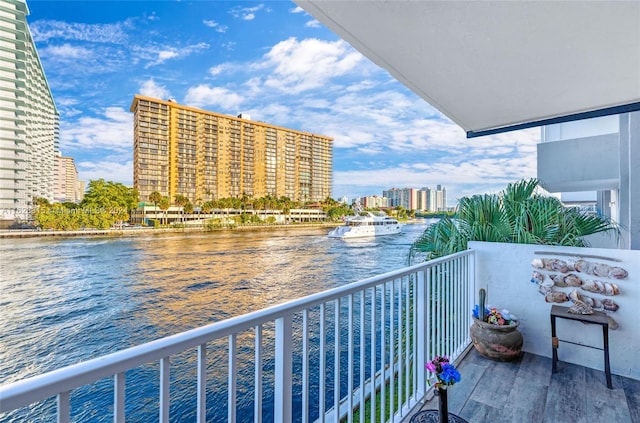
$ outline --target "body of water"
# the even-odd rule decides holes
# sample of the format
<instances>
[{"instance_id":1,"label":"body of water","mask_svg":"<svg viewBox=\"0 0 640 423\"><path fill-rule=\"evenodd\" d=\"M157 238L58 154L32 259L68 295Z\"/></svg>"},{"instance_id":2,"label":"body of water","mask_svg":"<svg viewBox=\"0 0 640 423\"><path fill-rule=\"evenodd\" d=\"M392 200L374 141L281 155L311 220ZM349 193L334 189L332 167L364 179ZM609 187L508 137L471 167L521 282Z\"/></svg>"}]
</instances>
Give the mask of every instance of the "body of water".
<instances>
[{"instance_id":1,"label":"body of water","mask_svg":"<svg viewBox=\"0 0 640 423\"><path fill-rule=\"evenodd\" d=\"M41 238L0 240L0 384L11 382L197 327L380 274L405 266L410 245L424 230L429 222L405 225L402 234L345 241L326 238L327 229L280 229L271 231L149 235L113 238ZM0 416L0 422L49 421L53 400L32 409ZM130 393L128 374L127 403L141 408L158 398L144 391ZM108 421L89 410L73 411L77 421ZM112 398L104 398L104 408L111 407ZM157 414L151 414L148 421L157 421Z\"/></svg>"}]
</instances>

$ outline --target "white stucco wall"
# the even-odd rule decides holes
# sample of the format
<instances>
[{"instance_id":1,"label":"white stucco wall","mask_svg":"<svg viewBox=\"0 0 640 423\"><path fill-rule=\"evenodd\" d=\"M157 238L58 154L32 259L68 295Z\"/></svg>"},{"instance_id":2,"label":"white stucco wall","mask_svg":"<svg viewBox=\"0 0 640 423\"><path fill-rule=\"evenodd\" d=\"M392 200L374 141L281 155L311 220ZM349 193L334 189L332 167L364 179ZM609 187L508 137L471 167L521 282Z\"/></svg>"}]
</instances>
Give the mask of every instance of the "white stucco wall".
<instances>
[{"instance_id":1,"label":"white stucco wall","mask_svg":"<svg viewBox=\"0 0 640 423\"><path fill-rule=\"evenodd\" d=\"M618 311L609 313L619 324L618 330L609 330L610 358L612 373L640 380L640 365L637 357L640 352L640 251L629 250L564 247L477 242L470 242L468 246L476 251L476 292L481 287L487 288L487 301L490 305L508 309L520 319L520 330L524 337L524 351L551 358L552 350L551 343L550 312L551 306L538 291L538 286L530 282L534 268L530 265L534 258L578 259L582 256L586 260L624 267L630 276L624 280L608 280L618 285L621 294L611 297L585 292L582 293L595 297L612 298L619 306ZM557 334L559 338L602 347L602 330L600 325L589 325L557 318ZM561 342L558 352L560 360L602 370L604 366L602 351ZM620 260L618 261L585 257L596 256ZM572 288L556 288L569 293ZM570 307L571 302L558 305ZM592 277L601 280L609 279Z\"/></svg>"}]
</instances>

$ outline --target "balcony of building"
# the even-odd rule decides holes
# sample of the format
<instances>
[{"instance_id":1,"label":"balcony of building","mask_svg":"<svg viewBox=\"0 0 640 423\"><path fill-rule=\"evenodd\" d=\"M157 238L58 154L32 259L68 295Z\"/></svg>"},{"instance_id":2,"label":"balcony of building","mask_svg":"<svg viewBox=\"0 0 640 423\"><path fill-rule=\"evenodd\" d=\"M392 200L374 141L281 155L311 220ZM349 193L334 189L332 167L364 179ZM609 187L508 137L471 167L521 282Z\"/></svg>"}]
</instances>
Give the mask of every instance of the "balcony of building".
<instances>
[{"instance_id":1,"label":"balcony of building","mask_svg":"<svg viewBox=\"0 0 640 423\"><path fill-rule=\"evenodd\" d=\"M598 421L637 422L640 402L640 370L635 356L640 347L637 335L640 324L635 308L640 296L638 251L489 243L472 243L467 251L398 270L192 330L0 387L0 418L12 421L49 420L69 421L141 421L141 408L159 421L273 421L277 422L346 421L407 422L418 410L432 406L425 363L435 355L448 355L457 363L463 379L450 389L450 411L472 421ZM612 389L608 389L604 376L602 352L584 346L601 347L602 333L599 327L571 321L558 322L560 342L558 372L551 373L550 305L538 291L538 286L531 283L532 259L566 259L579 258L624 269L629 276L616 281L620 293L613 297L620 309L609 314L620 327L609 331ZM499 363L478 356L470 347L471 314L479 287L487 290L490 304L507 308L519 317L525 355L513 362ZM157 387L144 394L147 399L144 408L127 396L145 383Z\"/></svg>"}]
</instances>

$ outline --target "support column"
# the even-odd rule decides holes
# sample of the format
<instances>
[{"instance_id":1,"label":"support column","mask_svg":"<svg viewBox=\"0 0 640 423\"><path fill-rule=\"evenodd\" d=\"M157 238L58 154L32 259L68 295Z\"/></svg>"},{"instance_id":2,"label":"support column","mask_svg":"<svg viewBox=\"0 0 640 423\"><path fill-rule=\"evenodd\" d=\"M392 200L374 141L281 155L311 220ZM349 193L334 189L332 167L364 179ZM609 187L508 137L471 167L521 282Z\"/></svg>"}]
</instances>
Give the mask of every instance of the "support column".
<instances>
[{"instance_id":1,"label":"support column","mask_svg":"<svg viewBox=\"0 0 640 423\"><path fill-rule=\"evenodd\" d=\"M640 112L634 112L620 115L620 194L618 199L619 203L620 217L619 222L625 230L620 247L626 249L640 250L640 194L640 170L636 167L640 160Z\"/></svg>"}]
</instances>

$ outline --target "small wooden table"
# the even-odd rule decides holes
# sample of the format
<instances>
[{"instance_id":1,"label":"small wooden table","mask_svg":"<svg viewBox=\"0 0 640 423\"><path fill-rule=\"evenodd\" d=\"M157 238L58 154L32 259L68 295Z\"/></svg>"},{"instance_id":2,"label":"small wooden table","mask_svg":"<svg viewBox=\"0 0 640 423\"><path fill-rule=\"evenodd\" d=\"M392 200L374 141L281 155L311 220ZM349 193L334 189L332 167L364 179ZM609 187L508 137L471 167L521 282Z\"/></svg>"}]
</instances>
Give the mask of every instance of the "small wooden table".
<instances>
[{"instance_id":1,"label":"small wooden table","mask_svg":"<svg viewBox=\"0 0 640 423\"><path fill-rule=\"evenodd\" d=\"M603 329L603 348L578 343L564 340L563 342L604 351L604 369L606 377L607 387L613 390L611 376L609 356L609 345L608 334L609 322L607 316L604 312L595 311L591 314L586 315L570 313L568 312L569 308L553 305L550 313L551 323L552 349L552 372L557 374L557 369L559 340L556 335L556 318L560 318L577 321L584 323L601 325Z\"/></svg>"}]
</instances>

